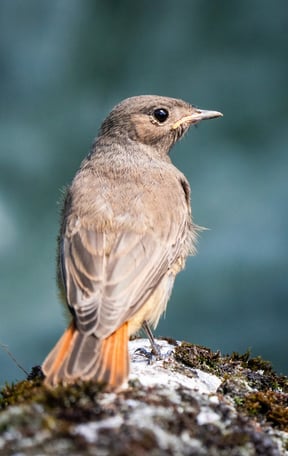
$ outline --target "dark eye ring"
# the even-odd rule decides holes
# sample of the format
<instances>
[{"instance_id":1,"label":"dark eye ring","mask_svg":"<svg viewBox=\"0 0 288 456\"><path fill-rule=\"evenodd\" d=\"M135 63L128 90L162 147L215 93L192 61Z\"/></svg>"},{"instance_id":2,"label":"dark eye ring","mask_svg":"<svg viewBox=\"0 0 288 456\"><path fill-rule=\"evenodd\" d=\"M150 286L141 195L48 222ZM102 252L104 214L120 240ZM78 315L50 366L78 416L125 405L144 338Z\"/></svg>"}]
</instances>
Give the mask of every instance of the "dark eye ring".
<instances>
[{"instance_id":1,"label":"dark eye ring","mask_svg":"<svg viewBox=\"0 0 288 456\"><path fill-rule=\"evenodd\" d=\"M169 115L168 111L164 108L158 108L154 110L153 114L155 118L158 122L162 123L166 121Z\"/></svg>"}]
</instances>

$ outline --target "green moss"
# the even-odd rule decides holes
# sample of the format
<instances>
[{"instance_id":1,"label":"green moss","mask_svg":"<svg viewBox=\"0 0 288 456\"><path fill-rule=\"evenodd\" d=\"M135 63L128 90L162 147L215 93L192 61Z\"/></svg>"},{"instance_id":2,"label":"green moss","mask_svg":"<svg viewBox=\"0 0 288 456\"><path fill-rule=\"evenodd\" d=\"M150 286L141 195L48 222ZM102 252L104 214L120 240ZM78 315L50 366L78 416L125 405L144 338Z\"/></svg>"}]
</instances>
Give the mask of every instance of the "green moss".
<instances>
[{"instance_id":1,"label":"green moss","mask_svg":"<svg viewBox=\"0 0 288 456\"><path fill-rule=\"evenodd\" d=\"M0 410L3 410L10 406L15 405L36 403L44 406L45 410L53 412L54 417L76 422L89 420L94 417L99 417L102 413L101 408L98 406L97 399L99 392L103 391L103 386L90 382L76 382L75 384L66 386L60 385L54 388L48 388L44 386L42 376L36 376L35 378L22 381L16 384L6 385L0 392Z\"/></svg>"},{"instance_id":2,"label":"green moss","mask_svg":"<svg viewBox=\"0 0 288 456\"><path fill-rule=\"evenodd\" d=\"M241 362L242 367L246 367L254 371L258 371L261 370L267 373L267 372L271 373L273 371L272 366L270 362L266 360L264 360L259 356L251 358L251 351L249 348L244 354L240 354L236 352L233 352L231 356L231 361L236 362L238 361Z\"/></svg>"},{"instance_id":3,"label":"green moss","mask_svg":"<svg viewBox=\"0 0 288 456\"><path fill-rule=\"evenodd\" d=\"M218 390L218 392L232 399L236 407L241 414L252 416L260 423L267 423L281 430L288 431L288 381L287 377L276 374L273 370L271 364L260 357L252 357L249 349L243 355L235 352L230 355L223 356L218 352L213 352L208 348L184 342L176 348L175 353L176 360L180 361L189 367L201 369L219 376L223 379L222 383ZM256 391L250 392L252 387Z\"/></svg>"},{"instance_id":4,"label":"green moss","mask_svg":"<svg viewBox=\"0 0 288 456\"><path fill-rule=\"evenodd\" d=\"M42 380L25 380L15 384L13 382L11 385L7 384L0 391L0 410L4 409L11 405L16 405L34 400L35 396L37 396L41 390Z\"/></svg>"},{"instance_id":5,"label":"green moss","mask_svg":"<svg viewBox=\"0 0 288 456\"><path fill-rule=\"evenodd\" d=\"M187 342L183 342L175 348L175 356L176 360L181 362L190 367L195 368L201 369L210 373L220 374L220 367L219 363L220 357L220 352L214 352L208 348L198 345L194 345Z\"/></svg>"},{"instance_id":6,"label":"green moss","mask_svg":"<svg viewBox=\"0 0 288 456\"><path fill-rule=\"evenodd\" d=\"M253 416L263 420L284 431L288 432L288 395L286 394L269 390L265 392L254 392L246 394L246 395L241 405L241 409L246 413L251 416Z\"/></svg>"},{"instance_id":7,"label":"green moss","mask_svg":"<svg viewBox=\"0 0 288 456\"><path fill-rule=\"evenodd\" d=\"M243 397L235 396L234 398L234 402L237 407L243 405L244 401Z\"/></svg>"},{"instance_id":8,"label":"green moss","mask_svg":"<svg viewBox=\"0 0 288 456\"><path fill-rule=\"evenodd\" d=\"M249 349L243 354L234 352L230 355L221 355L220 351L214 352L206 347L190 344L192 343L184 342L175 348L175 359L192 368L197 368L224 378L226 380L237 377L248 383L252 387L261 390L265 390L270 389L274 390L281 389L281 391L288 393L288 380L286 376L281 376L274 372L270 362L264 360L259 356L255 357L251 357L251 353Z\"/></svg>"}]
</instances>

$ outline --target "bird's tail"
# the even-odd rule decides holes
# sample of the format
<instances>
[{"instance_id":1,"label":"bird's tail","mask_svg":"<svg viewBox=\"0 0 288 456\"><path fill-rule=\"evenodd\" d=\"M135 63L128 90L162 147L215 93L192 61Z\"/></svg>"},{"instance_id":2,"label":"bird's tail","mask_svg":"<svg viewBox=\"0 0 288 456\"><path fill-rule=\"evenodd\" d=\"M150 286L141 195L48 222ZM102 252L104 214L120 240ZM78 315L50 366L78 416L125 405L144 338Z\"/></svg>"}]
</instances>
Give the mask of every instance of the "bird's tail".
<instances>
[{"instance_id":1,"label":"bird's tail","mask_svg":"<svg viewBox=\"0 0 288 456\"><path fill-rule=\"evenodd\" d=\"M101 383L105 383L108 389L112 390L118 387L127 379L129 372L128 337L128 323L124 323L120 328L103 340L98 339L93 335L82 334L72 322L55 346L45 359L42 365L42 370L45 376L45 384L49 386L54 386L60 383L74 383L77 379L89 381L90 380Z\"/></svg>"}]
</instances>

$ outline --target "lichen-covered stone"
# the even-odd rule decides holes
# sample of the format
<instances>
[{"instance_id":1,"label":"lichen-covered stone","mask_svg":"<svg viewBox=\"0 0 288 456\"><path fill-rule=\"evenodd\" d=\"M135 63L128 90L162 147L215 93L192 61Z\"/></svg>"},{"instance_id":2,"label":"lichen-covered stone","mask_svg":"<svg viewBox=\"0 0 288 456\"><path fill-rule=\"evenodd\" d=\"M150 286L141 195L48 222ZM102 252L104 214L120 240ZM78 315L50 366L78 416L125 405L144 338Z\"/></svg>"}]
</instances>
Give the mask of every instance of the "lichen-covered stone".
<instances>
[{"instance_id":1,"label":"lichen-covered stone","mask_svg":"<svg viewBox=\"0 0 288 456\"><path fill-rule=\"evenodd\" d=\"M149 350L149 345L145 339L130 340L131 370L129 382L117 393L106 393L101 385L79 382L73 385L47 389L42 386L42 380L36 370L29 380L5 387L1 392L0 407L0 454L44 455L129 455L143 455L248 456L253 455L277 456L288 454L287 403L287 378L274 373L270 365L259 358L250 358L249 353L242 355L223 356L204 347L164 340L158 340L163 356L162 360L147 359L144 352Z\"/></svg>"}]
</instances>

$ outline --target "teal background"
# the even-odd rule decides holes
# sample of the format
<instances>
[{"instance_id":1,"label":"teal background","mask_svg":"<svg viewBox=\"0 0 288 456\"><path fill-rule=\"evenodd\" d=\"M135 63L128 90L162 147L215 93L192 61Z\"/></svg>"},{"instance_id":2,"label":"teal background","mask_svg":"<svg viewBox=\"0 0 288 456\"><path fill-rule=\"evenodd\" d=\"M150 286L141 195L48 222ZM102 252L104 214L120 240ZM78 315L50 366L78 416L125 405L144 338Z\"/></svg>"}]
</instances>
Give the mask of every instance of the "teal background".
<instances>
[{"instance_id":1,"label":"teal background","mask_svg":"<svg viewBox=\"0 0 288 456\"><path fill-rule=\"evenodd\" d=\"M288 213L287 209L288 139L288 9L287 0L270 1L266 0L221 0L139 1L51 0L47 2L35 0L2 0L0 6L0 340L27 370L40 363L61 334L66 323L57 295L55 280L55 250L61 189L70 182L82 159L88 152L102 120L116 103L128 96L151 93L182 98L203 108L222 110L224 118L203 123L192 131L173 149L172 160L187 176L191 184L194 222L210 229L201 234L197 256L189 259L186 269L178 276L166 315L157 328L156 334L169 336L219 349L224 353L252 348L252 353L271 360L277 371L288 374L287 360L288 278ZM0 349L0 383L23 378L22 373L4 351Z\"/></svg>"}]
</instances>

